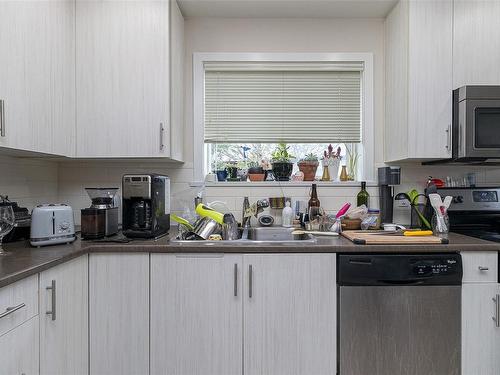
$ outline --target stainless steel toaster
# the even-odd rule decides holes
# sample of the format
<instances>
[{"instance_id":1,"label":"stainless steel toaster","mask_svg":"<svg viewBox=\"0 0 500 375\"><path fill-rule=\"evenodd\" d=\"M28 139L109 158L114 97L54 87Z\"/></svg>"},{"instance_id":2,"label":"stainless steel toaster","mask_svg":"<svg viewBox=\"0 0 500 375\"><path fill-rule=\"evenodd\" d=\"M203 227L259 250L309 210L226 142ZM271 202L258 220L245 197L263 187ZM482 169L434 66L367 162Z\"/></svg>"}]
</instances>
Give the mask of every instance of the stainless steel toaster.
<instances>
[{"instance_id":1,"label":"stainless steel toaster","mask_svg":"<svg viewBox=\"0 0 500 375\"><path fill-rule=\"evenodd\" d=\"M43 204L35 207L32 212L31 221L30 244L37 247L65 243L71 243L76 239L75 232L73 211L70 206L63 204Z\"/></svg>"}]
</instances>

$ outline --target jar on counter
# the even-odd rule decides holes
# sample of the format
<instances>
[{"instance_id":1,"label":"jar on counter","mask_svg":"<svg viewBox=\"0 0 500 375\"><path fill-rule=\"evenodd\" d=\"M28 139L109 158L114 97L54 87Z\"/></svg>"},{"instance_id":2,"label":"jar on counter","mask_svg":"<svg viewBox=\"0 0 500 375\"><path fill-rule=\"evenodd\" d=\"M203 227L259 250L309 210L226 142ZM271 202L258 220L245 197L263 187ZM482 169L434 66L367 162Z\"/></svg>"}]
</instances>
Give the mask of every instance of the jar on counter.
<instances>
[{"instance_id":1,"label":"jar on counter","mask_svg":"<svg viewBox=\"0 0 500 375\"><path fill-rule=\"evenodd\" d=\"M361 229L364 230L376 230L380 229L381 223L381 221L380 210L376 209L369 209L367 213L367 216L362 220L361 225Z\"/></svg>"}]
</instances>

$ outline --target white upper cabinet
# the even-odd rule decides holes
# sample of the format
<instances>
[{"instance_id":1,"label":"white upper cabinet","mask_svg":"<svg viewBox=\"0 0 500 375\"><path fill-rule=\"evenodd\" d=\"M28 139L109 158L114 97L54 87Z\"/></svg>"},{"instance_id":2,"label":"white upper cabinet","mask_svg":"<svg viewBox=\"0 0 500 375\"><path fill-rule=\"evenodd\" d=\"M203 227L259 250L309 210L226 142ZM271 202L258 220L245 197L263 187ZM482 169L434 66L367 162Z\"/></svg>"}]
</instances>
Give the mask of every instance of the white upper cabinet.
<instances>
[{"instance_id":1,"label":"white upper cabinet","mask_svg":"<svg viewBox=\"0 0 500 375\"><path fill-rule=\"evenodd\" d=\"M113 1L94 1L76 0L76 91L77 157L155 157L170 156L169 79L169 0Z\"/></svg>"},{"instance_id":2,"label":"white upper cabinet","mask_svg":"<svg viewBox=\"0 0 500 375\"><path fill-rule=\"evenodd\" d=\"M454 0L453 70L453 89L466 85L500 85L500 1L486 1Z\"/></svg>"},{"instance_id":3,"label":"white upper cabinet","mask_svg":"<svg viewBox=\"0 0 500 375\"><path fill-rule=\"evenodd\" d=\"M170 8L170 79L170 132L168 140L170 143L170 158L174 160L183 161L184 117L184 57L185 53L184 30L184 19L176 1L170 1Z\"/></svg>"},{"instance_id":4,"label":"white upper cabinet","mask_svg":"<svg viewBox=\"0 0 500 375\"><path fill-rule=\"evenodd\" d=\"M420 160L446 158L451 156L451 148L449 137L449 129L451 125L452 105L452 53L453 7L452 0L431 1L401 0L390 13L385 22L386 44L386 107L385 138L385 158L386 162L405 160Z\"/></svg>"},{"instance_id":5,"label":"white upper cabinet","mask_svg":"<svg viewBox=\"0 0 500 375\"><path fill-rule=\"evenodd\" d=\"M75 70L74 29L75 7L74 1L68 0L58 1L0 1L0 45L2 50L0 54L0 98L3 102L4 112L4 122L0 137L0 147L42 153L69 156L74 155L75 139L75 83L74 78Z\"/></svg>"}]
</instances>

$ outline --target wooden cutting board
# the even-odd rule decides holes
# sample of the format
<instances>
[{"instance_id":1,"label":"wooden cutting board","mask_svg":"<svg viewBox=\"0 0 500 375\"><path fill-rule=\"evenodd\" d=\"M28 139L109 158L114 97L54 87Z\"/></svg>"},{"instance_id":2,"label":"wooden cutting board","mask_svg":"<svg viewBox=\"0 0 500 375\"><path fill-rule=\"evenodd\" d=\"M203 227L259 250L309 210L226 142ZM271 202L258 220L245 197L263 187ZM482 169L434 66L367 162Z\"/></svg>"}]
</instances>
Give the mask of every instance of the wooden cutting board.
<instances>
[{"instance_id":1,"label":"wooden cutting board","mask_svg":"<svg viewBox=\"0 0 500 375\"><path fill-rule=\"evenodd\" d=\"M343 231L341 235L353 242L353 243L363 245L382 244L389 245L387 244L398 245L411 244L415 245L422 244L447 244L449 243L448 239L442 238L435 236L424 236L420 237L385 235L376 235L372 233L364 231Z\"/></svg>"}]
</instances>

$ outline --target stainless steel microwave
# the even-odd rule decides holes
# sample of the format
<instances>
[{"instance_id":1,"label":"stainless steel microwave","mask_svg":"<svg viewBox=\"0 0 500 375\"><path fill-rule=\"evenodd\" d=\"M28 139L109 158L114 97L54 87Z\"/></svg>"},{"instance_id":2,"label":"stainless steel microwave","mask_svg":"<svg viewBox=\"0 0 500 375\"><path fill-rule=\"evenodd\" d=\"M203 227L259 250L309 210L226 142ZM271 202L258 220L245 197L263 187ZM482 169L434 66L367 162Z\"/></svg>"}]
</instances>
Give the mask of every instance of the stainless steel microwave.
<instances>
[{"instance_id":1,"label":"stainless steel microwave","mask_svg":"<svg viewBox=\"0 0 500 375\"><path fill-rule=\"evenodd\" d=\"M490 159L496 159L500 160L500 86L463 86L453 91L453 114L452 137L452 158L458 161L466 162L483 161Z\"/></svg>"}]
</instances>

